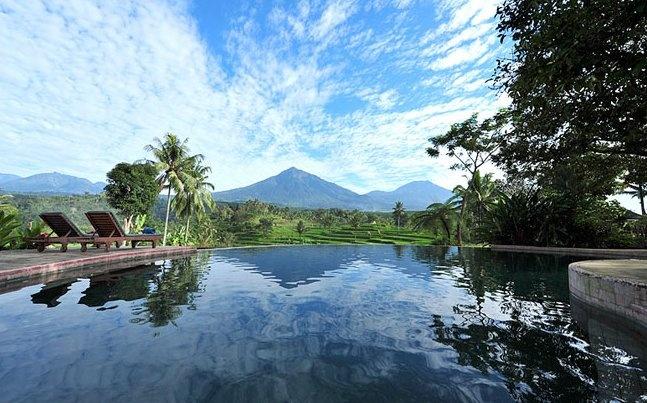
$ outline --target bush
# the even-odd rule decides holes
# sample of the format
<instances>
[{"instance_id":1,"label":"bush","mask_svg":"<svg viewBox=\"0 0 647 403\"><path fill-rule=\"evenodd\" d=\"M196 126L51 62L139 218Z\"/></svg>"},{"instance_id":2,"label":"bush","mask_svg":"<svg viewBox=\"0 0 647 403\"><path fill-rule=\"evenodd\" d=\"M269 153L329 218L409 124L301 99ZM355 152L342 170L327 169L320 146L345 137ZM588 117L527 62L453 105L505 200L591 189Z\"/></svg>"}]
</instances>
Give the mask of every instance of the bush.
<instances>
[{"instance_id":1,"label":"bush","mask_svg":"<svg viewBox=\"0 0 647 403\"><path fill-rule=\"evenodd\" d=\"M637 241L629 230L626 217L628 212L615 201L610 202L599 196L586 196L576 197L533 189L521 188L504 195L498 203L492 207L479 227L477 232L481 241L498 244L603 248L620 248L634 246Z\"/></svg>"},{"instance_id":2,"label":"bush","mask_svg":"<svg viewBox=\"0 0 647 403\"><path fill-rule=\"evenodd\" d=\"M8 248L14 248L18 243L21 239L19 228L20 228L20 223L17 218L15 214L8 213L4 211L0 211L0 250Z\"/></svg>"}]
</instances>

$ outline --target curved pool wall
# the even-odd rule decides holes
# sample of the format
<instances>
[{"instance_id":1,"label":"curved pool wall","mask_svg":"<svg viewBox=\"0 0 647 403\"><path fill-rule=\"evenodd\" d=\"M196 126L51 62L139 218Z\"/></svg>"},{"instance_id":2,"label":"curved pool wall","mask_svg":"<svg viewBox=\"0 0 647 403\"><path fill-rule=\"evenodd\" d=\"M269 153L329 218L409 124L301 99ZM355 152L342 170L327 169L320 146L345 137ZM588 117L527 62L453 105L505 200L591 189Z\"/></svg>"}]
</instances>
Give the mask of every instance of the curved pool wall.
<instances>
[{"instance_id":1,"label":"curved pool wall","mask_svg":"<svg viewBox=\"0 0 647 403\"><path fill-rule=\"evenodd\" d=\"M574 262L569 265L569 289L575 297L598 308L603 309L636 321L647 328L647 260L639 260L625 259L623 260L606 260Z\"/></svg>"}]
</instances>

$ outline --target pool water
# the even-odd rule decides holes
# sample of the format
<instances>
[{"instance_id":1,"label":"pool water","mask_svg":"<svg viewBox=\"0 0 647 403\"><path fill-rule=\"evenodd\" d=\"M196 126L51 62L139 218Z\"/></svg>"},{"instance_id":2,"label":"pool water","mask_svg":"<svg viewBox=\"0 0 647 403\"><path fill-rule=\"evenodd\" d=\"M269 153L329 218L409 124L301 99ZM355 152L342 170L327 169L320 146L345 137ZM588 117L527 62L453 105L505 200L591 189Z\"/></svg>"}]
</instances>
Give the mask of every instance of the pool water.
<instances>
[{"instance_id":1,"label":"pool water","mask_svg":"<svg viewBox=\"0 0 647 403\"><path fill-rule=\"evenodd\" d=\"M388 246L308 246L221 250L110 273L100 273L2 292L0 296L0 401L216 401L231 402L295 401L394 401L635 400L647 399L647 332L635 324L587 307L569 296L567 266L575 258L506 253L467 248Z\"/></svg>"}]
</instances>

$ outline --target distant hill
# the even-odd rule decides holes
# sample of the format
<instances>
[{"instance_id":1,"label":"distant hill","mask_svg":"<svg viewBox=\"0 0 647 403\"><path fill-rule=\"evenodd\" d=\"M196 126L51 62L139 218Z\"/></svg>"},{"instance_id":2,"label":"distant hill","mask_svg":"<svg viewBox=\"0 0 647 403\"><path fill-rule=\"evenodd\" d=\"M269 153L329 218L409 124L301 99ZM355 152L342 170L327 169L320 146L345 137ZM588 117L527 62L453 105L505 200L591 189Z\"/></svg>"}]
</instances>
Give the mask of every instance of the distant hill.
<instances>
[{"instance_id":1,"label":"distant hill","mask_svg":"<svg viewBox=\"0 0 647 403\"><path fill-rule=\"evenodd\" d=\"M0 173L0 185L4 184L3 183L11 181L16 179L20 179L20 176L11 174L4 174Z\"/></svg>"},{"instance_id":2,"label":"distant hill","mask_svg":"<svg viewBox=\"0 0 647 403\"><path fill-rule=\"evenodd\" d=\"M84 193L96 194L101 193L106 184L102 182L94 183L86 179L54 172L33 175L24 178L9 174L0 174L0 188L3 192L22 193L65 194L86 194Z\"/></svg>"},{"instance_id":3,"label":"distant hill","mask_svg":"<svg viewBox=\"0 0 647 403\"><path fill-rule=\"evenodd\" d=\"M274 204L293 207L316 208L340 208L353 209L363 205L363 199L356 193L301 170L290 168L277 175L245 187L214 193L214 199L222 201L238 202L255 199Z\"/></svg>"},{"instance_id":4,"label":"distant hill","mask_svg":"<svg viewBox=\"0 0 647 403\"><path fill-rule=\"evenodd\" d=\"M407 210L421 210L431 203L445 200L451 195L450 191L427 181L413 182L403 186L391 192L376 191L363 195L359 194L306 172L295 168L291 168L277 175L245 187L213 193L214 197L217 201L240 202L253 199L257 199L265 202L284 206L306 208L331 208L356 209L370 211L389 211L397 200L401 200Z\"/></svg>"},{"instance_id":5,"label":"distant hill","mask_svg":"<svg viewBox=\"0 0 647 403\"><path fill-rule=\"evenodd\" d=\"M219 201L234 202L243 202L247 200L256 199L276 205L303 208L328 208L355 209L369 211L390 211L396 201L403 201L406 210L422 210L432 203L444 201L452 195L450 191L428 181L417 181L406 184L392 191L373 191L366 194L360 194L296 168L291 168L274 176L248 186L214 193L214 198ZM93 183L86 179L54 172L38 174L23 178L12 174L0 174L0 192L23 194L63 195L84 194L100 194L106 184L101 182Z\"/></svg>"},{"instance_id":6,"label":"distant hill","mask_svg":"<svg viewBox=\"0 0 647 403\"><path fill-rule=\"evenodd\" d=\"M429 181L415 181L406 184L392 191L373 191L366 194L366 196L376 201L376 203L385 204L392 207L396 201L402 201L407 210L424 210L430 204L436 202L442 202L451 197L452 192Z\"/></svg>"}]
</instances>

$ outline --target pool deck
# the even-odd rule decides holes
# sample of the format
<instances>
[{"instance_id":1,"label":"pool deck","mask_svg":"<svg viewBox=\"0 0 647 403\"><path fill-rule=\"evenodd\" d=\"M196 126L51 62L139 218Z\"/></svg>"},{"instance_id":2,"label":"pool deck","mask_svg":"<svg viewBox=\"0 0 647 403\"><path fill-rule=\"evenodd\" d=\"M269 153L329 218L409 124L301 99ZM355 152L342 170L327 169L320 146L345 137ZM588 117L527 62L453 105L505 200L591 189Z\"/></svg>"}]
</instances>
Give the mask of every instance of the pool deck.
<instances>
[{"instance_id":1,"label":"pool deck","mask_svg":"<svg viewBox=\"0 0 647 403\"><path fill-rule=\"evenodd\" d=\"M553 254L560 255L583 256L593 257L610 258L641 259L647 259L647 249L606 249L584 248L552 247L543 247L514 245L490 245L490 249L494 251L532 253Z\"/></svg>"},{"instance_id":2,"label":"pool deck","mask_svg":"<svg viewBox=\"0 0 647 403\"><path fill-rule=\"evenodd\" d=\"M569 265L569 288L572 295L588 304L616 313L637 321L647 327L647 260L622 259L624 260L604 260L575 262Z\"/></svg>"},{"instance_id":3,"label":"pool deck","mask_svg":"<svg viewBox=\"0 0 647 403\"><path fill-rule=\"evenodd\" d=\"M168 258L196 253L196 249L192 247L160 247L156 248L143 247L133 248L115 249L107 252L103 249L92 248L85 252L71 249L64 253L56 249L48 249L41 253L34 250L13 250L0 252L0 283L19 281L26 278L46 275L95 265L122 267L124 263L131 263L136 266L139 262L155 260L162 260Z\"/></svg>"}]
</instances>

